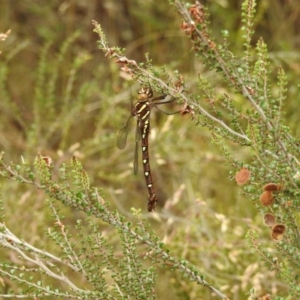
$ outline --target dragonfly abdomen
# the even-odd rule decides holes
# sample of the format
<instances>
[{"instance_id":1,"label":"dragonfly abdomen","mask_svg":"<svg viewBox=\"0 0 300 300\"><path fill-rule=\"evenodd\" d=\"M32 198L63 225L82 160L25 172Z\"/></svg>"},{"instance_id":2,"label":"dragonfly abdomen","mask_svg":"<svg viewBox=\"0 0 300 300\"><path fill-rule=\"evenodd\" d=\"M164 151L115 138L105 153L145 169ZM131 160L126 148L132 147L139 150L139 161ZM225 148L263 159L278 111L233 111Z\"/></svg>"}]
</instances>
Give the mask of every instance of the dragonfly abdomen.
<instances>
[{"instance_id":1,"label":"dragonfly abdomen","mask_svg":"<svg viewBox=\"0 0 300 300\"><path fill-rule=\"evenodd\" d=\"M149 196L148 197L148 211L151 212L153 211L157 203L157 200L153 184L152 176L149 159L148 142L148 138L150 130L150 119L151 104L148 100L144 102L139 102L134 106L133 113L137 118L138 126L140 130L141 135L142 153L142 158L144 175L148 191Z\"/></svg>"}]
</instances>

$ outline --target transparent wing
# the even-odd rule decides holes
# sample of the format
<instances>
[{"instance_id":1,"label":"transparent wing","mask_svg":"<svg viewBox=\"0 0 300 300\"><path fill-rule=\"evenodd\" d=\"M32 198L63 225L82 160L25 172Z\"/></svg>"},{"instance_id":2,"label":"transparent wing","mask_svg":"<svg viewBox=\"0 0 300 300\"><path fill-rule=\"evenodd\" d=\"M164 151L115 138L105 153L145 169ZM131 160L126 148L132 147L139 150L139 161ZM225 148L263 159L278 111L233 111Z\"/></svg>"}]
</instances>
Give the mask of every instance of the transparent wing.
<instances>
[{"instance_id":1,"label":"transparent wing","mask_svg":"<svg viewBox=\"0 0 300 300\"><path fill-rule=\"evenodd\" d=\"M118 131L117 138L117 147L120 149L124 149L126 145L127 138L128 132L130 128L131 122L133 117L131 115L127 121L125 125Z\"/></svg>"},{"instance_id":2,"label":"transparent wing","mask_svg":"<svg viewBox=\"0 0 300 300\"><path fill-rule=\"evenodd\" d=\"M134 174L136 175L138 171L138 150L140 142L141 136L141 132L139 126L137 126L136 129L136 138L135 136L136 140L135 144L134 161Z\"/></svg>"}]
</instances>

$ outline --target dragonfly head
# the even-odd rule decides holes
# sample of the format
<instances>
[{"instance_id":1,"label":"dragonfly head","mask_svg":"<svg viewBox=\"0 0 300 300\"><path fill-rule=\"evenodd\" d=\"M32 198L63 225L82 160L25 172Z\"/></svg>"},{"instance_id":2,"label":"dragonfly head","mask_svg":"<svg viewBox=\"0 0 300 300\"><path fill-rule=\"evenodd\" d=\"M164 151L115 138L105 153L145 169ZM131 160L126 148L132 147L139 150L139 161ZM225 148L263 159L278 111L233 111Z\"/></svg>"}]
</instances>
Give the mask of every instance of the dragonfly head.
<instances>
[{"instance_id":1,"label":"dragonfly head","mask_svg":"<svg viewBox=\"0 0 300 300\"><path fill-rule=\"evenodd\" d=\"M145 87L141 88L138 92L138 97L139 101L145 101L152 97L153 96L153 92L151 88L149 87Z\"/></svg>"}]
</instances>

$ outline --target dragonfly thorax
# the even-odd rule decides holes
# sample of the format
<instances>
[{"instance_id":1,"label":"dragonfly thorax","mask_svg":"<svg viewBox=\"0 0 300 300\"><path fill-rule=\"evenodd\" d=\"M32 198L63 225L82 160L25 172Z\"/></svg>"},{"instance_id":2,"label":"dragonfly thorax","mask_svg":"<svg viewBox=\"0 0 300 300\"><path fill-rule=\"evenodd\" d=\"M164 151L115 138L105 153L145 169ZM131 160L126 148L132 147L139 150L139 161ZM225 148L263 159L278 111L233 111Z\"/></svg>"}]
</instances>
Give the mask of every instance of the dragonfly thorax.
<instances>
[{"instance_id":1,"label":"dragonfly thorax","mask_svg":"<svg viewBox=\"0 0 300 300\"><path fill-rule=\"evenodd\" d=\"M140 101L136 103L133 108L133 115L139 120L137 121L142 121L142 122L148 119L150 115L150 111L152 107L151 108L151 103L148 101Z\"/></svg>"}]
</instances>

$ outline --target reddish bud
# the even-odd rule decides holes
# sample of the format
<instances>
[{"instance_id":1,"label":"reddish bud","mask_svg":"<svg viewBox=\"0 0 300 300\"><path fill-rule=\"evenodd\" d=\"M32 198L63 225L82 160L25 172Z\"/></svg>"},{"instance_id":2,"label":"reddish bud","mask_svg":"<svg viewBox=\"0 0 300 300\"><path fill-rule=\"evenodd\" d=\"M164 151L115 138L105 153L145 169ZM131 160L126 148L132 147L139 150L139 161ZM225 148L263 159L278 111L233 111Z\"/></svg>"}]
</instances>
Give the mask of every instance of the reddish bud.
<instances>
[{"instance_id":1,"label":"reddish bud","mask_svg":"<svg viewBox=\"0 0 300 300\"><path fill-rule=\"evenodd\" d=\"M250 172L247 168L243 168L241 169L239 170L241 171L238 171L235 177L235 179L238 185L243 185L247 183L249 181L251 173Z\"/></svg>"}]
</instances>

